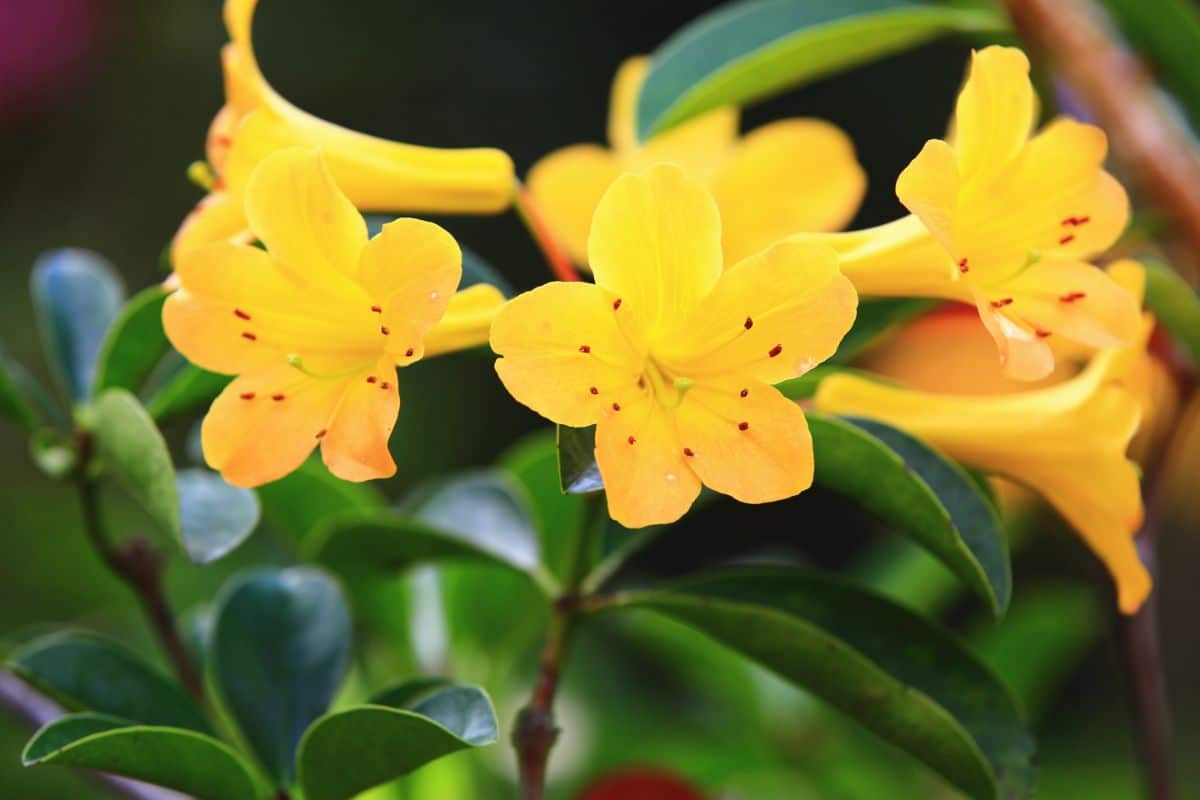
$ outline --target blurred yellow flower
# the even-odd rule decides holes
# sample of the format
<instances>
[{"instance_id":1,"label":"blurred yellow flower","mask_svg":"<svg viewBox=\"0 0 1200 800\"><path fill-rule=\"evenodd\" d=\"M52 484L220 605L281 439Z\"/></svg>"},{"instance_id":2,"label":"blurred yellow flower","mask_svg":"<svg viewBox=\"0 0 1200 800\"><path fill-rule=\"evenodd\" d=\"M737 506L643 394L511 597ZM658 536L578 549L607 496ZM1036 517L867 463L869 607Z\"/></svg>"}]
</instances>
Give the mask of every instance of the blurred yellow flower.
<instances>
[{"instance_id":1,"label":"blurred yellow flower","mask_svg":"<svg viewBox=\"0 0 1200 800\"><path fill-rule=\"evenodd\" d=\"M638 93L650 64L646 57L633 57L620 66L613 84L608 125L609 149L595 144L572 145L547 155L530 170L527 184L547 221L575 261L586 267L589 225L600 198L617 176L662 162L675 163L711 190L720 210L725 264L734 264L789 235L801 231L837 231L846 225L857 211L867 180L856 159L852 142L839 128L823 120L795 118L772 122L738 139L739 111L727 106L704 114L640 145L635 135L635 112Z\"/></svg>"},{"instance_id":2,"label":"blurred yellow flower","mask_svg":"<svg viewBox=\"0 0 1200 800\"><path fill-rule=\"evenodd\" d=\"M171 343L201 368L237 376L214 402L201 430L205 460L234 485L255 486L281 477L298 467L319 443L325 463L336 476L355 481L386 477L396 470L386 445L400 410L395 368L413 363L426 354L485 342L491 316L504 300L495 287L477 286L455 295L461 275L461 253L453 238L436 224L409 218L395 220L368 242L364 220L336 184L319 151L292 147L265 158L246 183L245 204L250 231L267 249L222 241L186 250L176 266L175 291L164 304L163 323Z\"/></svg>"},{"instance_id":3,"label":"blurred yellow flower","mask_svg":"<svg viewBox=\"0 0 1200 800\"><path fill-rule=\"evenodd\" d=\"M794 495L811 485L813 466L811 442L803 412L771 385L802 373L831 355L854 320L857 298L828 247L783 243L751 256L723 272L720 216L715 200L701 184L674 165L661 164L617 179L600 199L591 228L588 253L597 284L553 282L514 298L497 316L490 335L501 380L515 399L556 423L578 427L596 425L596 457L605 485L610 516L628 528L675 521L687 511L703 484L747 503L769 502Z\"/></svg>"},{"instance_id":4,"label":"blurred yellow flower","mask_svg":"<svg viewBox=\"0 0 1200 800\"><path fill-rule=\"evenodd\" d=\"M225 0L224 19L231 41L221 50L227 101L211 123L206 144L207 161L213 174L211 191L181 225L171 248L175 261L187 250L212 241L245 239L248 228L243 196L251 171L269 154L291 146L320 147L340 188L361 211L397 211L491 213L505 210L511 199L514 177L511 159L502 151L486 148L453 150L422 147L390 141L345 129L302 111L275 92L259 70L252 45L251 23L258 0Z\"/></svg>"},{"instance_id":5,"label":"blurred yellow flower","mask_svg":"<svg viewBox=\"0 0 1200 800\"><path fill-rule=\"evenodd\" d=\"M1108 142L1100 129L1067 119L1056 119L1031 138L1037 99L1028 77L1029 61L1019 49L990 46L974 54L970 74L958 99L953 124L953 141L931 140L899 177L897 196L914 215L874 229L815 238L838 249L844 271L862 294L939 297L973 304L998 346L1006 375L1023 380L1036 380L1054 372L1053 336L1097 350L1134 340L1139 329L1137 305L1108 276L1085 260L1107 249L1125 228L1129 214L1128 200L1120 184L1102 168Z\"/></svg>"}]
</instances>

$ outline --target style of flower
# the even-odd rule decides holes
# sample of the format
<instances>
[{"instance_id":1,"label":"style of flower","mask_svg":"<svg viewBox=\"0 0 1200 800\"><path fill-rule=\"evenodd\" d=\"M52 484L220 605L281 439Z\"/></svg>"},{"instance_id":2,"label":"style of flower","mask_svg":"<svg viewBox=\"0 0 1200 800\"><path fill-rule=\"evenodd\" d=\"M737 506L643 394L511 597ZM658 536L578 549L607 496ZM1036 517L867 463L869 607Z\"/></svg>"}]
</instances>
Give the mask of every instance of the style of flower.
<instances>
[{"instance_id":1,"label":"style of flower","mask_svg":"<svg viewBox=\"0 0 1200 800\"><path fill-rule=\"evenodd\" d=\"M200 179L210 185L210 192L180 226L172 245L172 258L177 261L186 250L212 241L245 240L249 232L243 195L251 172L267 156L285 147L320 147L339 187L361 211L402 212L496 213L509 206L515 177L511 160L504 152L490 148L440 149L399 143L351 131L306 113L279 95L264 78L256 61L251 38L252 19L258 0L225 0L224 19L231 41L221 50L227 100L210 125L206 143L207 173Z\"/></svg>"},{"instance_id":2,"label":"style of flower","mask_svg":"<svg viewBox=\"0 0 1200 800\"><path fill-rule=\"evenodd\" d=\"M1054 340L1068 340L1096 350L1133 341L1139 331L1138 310L1127 293L1087 260L1111 246L1127 224L1130 206L1122 186L1102 168L1108 144L1101 129L1068 119L1056 119L1031 138L1037 99L1028 76L1029 62L1019 49L992 46L974 54L969 76L956 102L952 141L930 140L897 180L897 196L914 215L873 229L813 238L838 249L843 270L863 295L939 297L973 304L998 347L1006 374L1020 380L1036 380L1054 371Z\"/></svg>"},{"instance_id":3,"label":"style of flower","mask_svg":"<svg viewBox=\"0 0 1200 800\"><path fill-rule=\"evenodd\" d=\"M850 283L839 272L834 251L820 246L785 243L762 251L723 271L719 210L711 194L676 165L658 164L641 173L620 176L600 199L590 233L588 253L596 284L553 282L516 297L496 316L491 337L498 375L514 398L555 423L577 427L596 425L596 456L612 518L629 528L671 522L684 515L704 485L744 502L761 503L793 496L812 484L813 448L803 412L771 385L803 373L832 354L853 322L858 299Z\"/></svg>"},{"instance_id":4,"label":"style of flower","mask_svg":"<svg viewBox=\"0 0 1200 800\"><path fill-rule=\"evenodd\" d=\"M221 241L187 250L176 265L175 290L166 301L162 317L169 340L187 358L205 369L237 376L215 400L201 428L205 460L235 486L254 486L282 477L299 466L318 444L331 473L354 482L390 476L396 470L387 445L400 408L395 369L414 363L429 351L477 343L483 330L464 337L463 328L479 328L479 306L490 303L493 310L503 301L493 288L474 287L463 294L463 322L444 320L461 276L461 251L451 236L436 224L409 218L397 219L368 241L364 219L337 186L319 151L292 147L265 158L246 182L245 203L250 231L267 249ZM443 334L434 328L443 319Z\"/></svg>"},{"instance_id":5,"label":"style of flower","mask_svg":"<svg viewBox=\"0 0 1200 800\"><path fill-rule=\"evenodd\" d=\"M635 113L638 94L649 67L649 59L636 56L625 61L614 79L608 125L609 149L595 144L578 144L555 151L536 163L528 175L528 186L553 231L576 262L586 266L589 225L601 195L619 175L662 162L675 163L711 190L721 211L725 263L734 264L789 235L802 231L838 231L854 216L865 191L866 176L857 162L851 140L837 127L819 119L793 118L767 124L738 139L739 113L737 107L718 108L640 144L635 133Z\"/></svg>"}]
</instances>

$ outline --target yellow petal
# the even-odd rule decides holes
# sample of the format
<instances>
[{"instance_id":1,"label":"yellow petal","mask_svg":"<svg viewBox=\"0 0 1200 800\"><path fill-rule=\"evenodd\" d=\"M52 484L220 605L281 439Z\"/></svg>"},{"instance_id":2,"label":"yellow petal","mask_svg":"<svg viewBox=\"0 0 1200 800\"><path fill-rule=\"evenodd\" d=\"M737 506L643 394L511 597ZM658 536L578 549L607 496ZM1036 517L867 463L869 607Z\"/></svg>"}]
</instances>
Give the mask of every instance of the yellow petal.
<instances>
[{"instance_id":1,"label":"yellow petal","mask_svg":"<svg viewBox=\"0 0 1200 800\"><path fill-rule=\"evenodd\" d=\"M635 56L627 59L618 67L611 89L607 130L610 147L618 151L631 151L637 149L638 145L636 129L636 105L641 86L649 69L649 58L644 56Z\"/></svg>"},{"instance_id":2,"label":"yellow petal","mask_svg":"<svg viewBox=\"0 0 1200 800\"><path fill-rule=\"evenodd\" d=\"M811 485L813 474L812 442L804 415L799 406L782 396L774 387L756 380L744 381L725 379L698 382L688 391L676 413L676 424L687 462L706 486L747 503L771 502L796 495Z\"/></svg>"},{"instance_id":3,"label":"yellow petal","mask_svg":"<svg viewBox=\"0 0 1200 800\"><path fill-rule=\"evenodd\" d=\"M237 374L286 362L286 352L264 342L264 346L242 336L246 331L231 314L228 306L211 303L197 297L186 290L182 289L174 292L166 299L163 310L164 331L172 346L190 361L203 369L223 374Z\"/></svg>"},{"instance_id":4,"label":"yellow petal","mask_svg":"<svg viewBox=\"0 0 1200 800\"><path fill-rule=\"evenodd\" d=\"M710 193L676 166L658 165L641 173L624 175L614 182L602 198L594 216L589 241L589 261L597 283L622 301L618 315L623 327L640 343L649 344L682 324L720 277L722 266L719 213Z\"/></svg>"},{"instance_id":5,"label":"yellow petal","mask_svg":"<svg viewBox=\"0 0 1200 800\"><path fill-rule=\"evenodd\" d=\"M739 374L771 384L800 375L831 356L853 323L858 299L851 283L839 271L835 251L825 246L786 242L770 248L726 270L711 293L707 295L675 336L655 351L672 374L693 378Z\"/></svg>"},{"instance_id":6,"label":"yellow petal","mask_svg":"<svg viewBox=\"0 0 1200 800\"><path fill-rule=\"evenodd\" d=\"M663 407L652 399L648 391L629 387L620 393L620 411L606 407L596 429L596 458L604 483L609 515L625 527L633 528L675 522L689 509L700 491L700 481L688 464L672 420Z\"/></svg>"},{"instance_id":7,"label":"yellow petal","mask_svg":"<svg viewBox=\"0 0 1200 800\"><path fill-rule=\"evenodd\" d=\"M528 187L548 225L576 263L586 266L588 234L594 212L603 194L620 173L616 160L610 152L596 145L580 144L557 150L537 162L528 174Z\"/></svg>"},{"instance_id":8,"label":"yellow petal","mask_svg":"<svg viewBox=\"0 0 1200 800\"><path fill-rule=\"evenodd\" d=\"M509 393L521 403L554 422L579 428L596 423L602 411L615 402L619 391L635 383L641 375L643 356L632 348L618 327L613 296L591 283L549 283L514 298L498 313L491 330L491 348L501 357L496 363L496 370Z\"/></svg>"},{"instance_id":9,"label":"yellow petal","mask_svg":"<svg viewBox=\"0 0 1200 800\"><path fill-rule=\"evenodd\" d=\"M184 220L174 237L171 246L172 263L177 264L185 252L206 244L223 241L236 241L249 238L248 225L241 201L225 193L214 193L206 196Z\"/></svg>"},{"instance_id":10,"label":"yellow petal","mask_svg":"<svg viewBox=\"0 0 1200 800\"><path fill-rule=\"evenodd\" d=\"M768 124L745 136L714 176L712 189L721 211L725 264L733 264L790 235L802 231L836 231L850 222L860 205L866 186L866 176L857 161L851 139L835 125L817 119L789 119Z\"/></svg>"},{"instance_id":11,"label":"yellow petal","mask_svg":"<svg viewBox=\"0 0 1200 800\"><path fill-rule=\"evenodd\" d=\"M992 300L980 290L973 289L979 317L998 348L1002 368L1005 375L1015 380L1032 381L1042 380L1053 372L1055 367L1054 354L1048 343L1032 328L1018 324L1008 317L1003 310L992 306Z\"/></svg>"},{"instance_id":12,"label":"yellow petal","mask_svg":"<svg viewBox=\"0 0 1200 800\"><path fill-rule=\"evenodd\" d=\"M957 100L954 122L955 147L963 176L985 176L1002 170L1010 160L1016 156L1027 140L1035 122L1036 97L1029 79L1029 61L1021 50L1010 47L990 46L974 53L968 78Z\"/></svg>"},{"instance_id":13,"label":"yellow petal","mask_svg":"<svg viewBox=\"0 0 1200 800\"><path fill-rule=\"evenodd\" d=\"M897 180L896 191L898 197L905 207L918 217L928 230L957 261L961 257L955 239L955 229L958 193L960 184L958 167L954 152L946 143L940 140L929 140L918 155L901 173Z\"/></svg>"},{"instance_id":14,"label":"yellow petal","mask_svg":"<svg viewBox=\"0 0 1200 800\"><path fill-rule=\"evenodd\" d=\"M486 284L477 284L454 293L443 317L424 337L424 356L429 357L487 344L494 319L505 303L504 295L494 286Z\"/></svg>"},{"instance_id":15,"label":"yellow petal","mask_svg":"<svg viewBox=\"0 0 1200 800\"><path fill-rule=\"evenodd\" d=\"M1103 271L1089 264L1079 262L1042 260L1031 266L1014 279L995 290L1013 298L1013 302L1003 309L1009 316L1042 333L1066 338L1092 348L1112 347L1129 343L1137 338L1141 323L1139 305L1130 294Z\"/></svg>"},{"instance_id":16,"label":"yellow petal","mask_svg":"<svg viewBox=\"0 0 1200 800\"><path fill-rule=\"evenodd\" d=\"M397 471L387 446L398 416L400 404L394 368L386 359L376 364L368 377L358 376L349 382L321 440L322 457L331 473L342 479L356 482L389 477Z\"/></svg>"}]
</instances>

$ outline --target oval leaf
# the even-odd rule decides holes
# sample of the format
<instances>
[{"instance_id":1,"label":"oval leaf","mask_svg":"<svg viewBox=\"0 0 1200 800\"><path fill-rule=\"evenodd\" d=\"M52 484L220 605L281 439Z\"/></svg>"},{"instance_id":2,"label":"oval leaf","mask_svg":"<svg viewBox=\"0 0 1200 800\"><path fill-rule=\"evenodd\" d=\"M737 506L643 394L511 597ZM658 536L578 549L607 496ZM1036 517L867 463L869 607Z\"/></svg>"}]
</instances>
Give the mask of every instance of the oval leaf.
<instances>
[{"instance_id":1,"label":"oval leaf","mask_svg":"<svg viewBox=\"0 0 1200 800\"><path fill-rule=\"evenodd\" d=\"M570 544L584 523L584 498L564 493L560 486L557 451L554 433L546 428L521 440L500 458L499 466L514 477L530 499L530 510L540 537L543 562L551 573L561 579L565 579L573 565L568 563L572 557Z\"/></svg>"},{"instance_id":2,"label":"oval leaf","mask_svg":"<svg viewBox=\"0 0 1200 800\"><path fill-rule=\"evenodd\" d=\"M562 492L569 494L588 494L603 491L603 481L595 457L595 427L575 428L559 425L557 429L557 448L560 485Z\"/></svg>"},{"instance_id":3,"label":"oval leaf","mask_svg":"<svg viewBox=\"0 0 1200 800\"><path fill-rule=\"evenodd\" d=\"M228 484L219 474L199 468L180 471L175 478L179 497L183 543L190 559L196 564L207 564L228 554L245 540L257 525L260 514L258 499L253 491Z\"/></svg>"},{"instance_id":4,"label":"oval leaf","mask_svg":"<svg viewBox=\"0 0 1200 800\"><path fill-rule=\"evenodd\" d=\"M165 441L149 414L129 392L123 389L108 389L95 401L91 421L95 449L105 468L165 531L177 540L182 541L179 500L173 466Z\"/></svg>"},{"instance_id":5,"label":"oval leaf","mask_svg":"<svg viewBox=\"0 0 1200 800\"><path fill-rule=\"evenodd\" d=\"M1154 314L1158 321L1187 351L1194 364L1200 364L1200 298L1181 276L1163 262L1145 257L1142 261L1146 269L1145 304Z\"/></svg>"},{"instance_id":6,"label":"oval leaf","mask_svg":"<svg viewBox=\"0 0 1200 800\"><path fill-rule=\"evenodd\" d=\"M191 731L176 728L140 726L119 718L96 714L74 714L61 718L38 731L27 745L22 755L24 765L54 764L95 769L177 790L201 800L256 800L261 796L250 768L235 752L216 739Z\"/></svg>"},{"instance_id":7,"label":"oval leaf","mask_svg":"<svg viewBox=\"0 0 1200 800\"><path fill-rule=\"evenodd\" d=\"M60 632L41 637L27 644L11 656L7 665L12 672L68 709L112 715L134 723L185 728L207 733L212 731L204 716L185 692L124 647L96 636L75 632Z\"/></svg>"},{"instance_id":8,"label":"oval leaf","mask_svg":"<svg viewBox=\"0 0 1200 800\"><path fill-rule=\"evenodd\" d=\"M825 575L799 569L759 567L689 580L662 590L621 595L619 605L653 609L702 632L834 705L870 730L925 763L968 796L982 800L1030 797L1034 789L1033 742L1010 691L954 637L888 600Z\"/></svg>"},{"instance_id":9,"label":"oval leaf","mask_svg":"<svg viewBox=\"0 0 1200 800\"><path fill-rule=\"evenodd\" d=\"M217 694L261 763L282 787L292 783L294 754L301 737L311 723L325 713L346 672L350 650L350 618L342 592L334 580L323 573L306 567L281 570L262 570L234 579L219 600L208 650L209 668Z\"/></svg>"},{"instance_id":10,"label":"oval leaf","mask_svg":"<svg viewBox=\"0 0 1200 800\"><path fill-rule=\"evenodd\" d=\"M401 777L441 757L461 750L490 744L496 740L497 724L490 700L482 690L471 687L450 687L433 693L416 703L411 710L378 705L359 706L331 714L318 721L305 735L298 754L298 776L306 800L346 800L369 788Z\"/></svg>"},{"instance_id":11,"label":"oval leaf","mask_svg":"<svg viewBox=\"0 0 1200 800\"><path fill-rule=\"evenodd\" d=\"M44 420L38 406L48 403L45 390L40 386L24 367L0 349L0 416L4 416L28 431L34 431Z\"/></svg>"},{"instance_id":12,"label":"oval leaf","mask_svg":"<svg viewBox=\"0 0 1200 800\"><path fill-rule=\"evenodd\" d=\"M961 468L910 435L873 420L840 418L816 412L807 412L815 458L815 483L850 497L929 551L987 602L995 615L1002 616L1011 596L1011 569L1005 536L996 510L969 475Z\"/></svg>"},{"instance_id":13,"label":"oval leaf","mask_svg":"<svg viewBox=\"0 0 1200 800\"><path fill-rule=\"evenodd\" d=\"M898 0L765 0L728 5L700 17L678 31L653 53L650 68L639 94L636 114L638 139L644 140L701 113L725 105L742 105L914 46L946 33L1005 30L1005 19L998 10L917 4Z\"/></svg>"},{"instance_id":14,"label":"oval leaf","mask_svg":"<svg viewBox=\"0 0 1200 800\"><path fill-rule=\"evenodd\" d=\"M162 286L152 286L135 295L124 307L108 331L99 353L95 373L93 393L98 394L108 388L117 387L136 392L170 349L162 323L162 308L168 293Z\"/></svg>"}]
</instances>

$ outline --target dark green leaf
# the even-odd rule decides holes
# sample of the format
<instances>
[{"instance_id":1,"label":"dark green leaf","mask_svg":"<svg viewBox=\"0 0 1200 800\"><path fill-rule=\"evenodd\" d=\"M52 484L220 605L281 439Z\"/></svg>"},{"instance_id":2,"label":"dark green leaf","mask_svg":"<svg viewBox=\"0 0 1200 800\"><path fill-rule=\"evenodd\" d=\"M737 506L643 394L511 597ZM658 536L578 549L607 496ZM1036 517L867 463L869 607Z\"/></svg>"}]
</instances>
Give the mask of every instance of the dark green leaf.
<instances>
[{"instance_id":1,"label":"dark green leaf","mask_svg":"<svg viewBox=\"0 0 1200 800\"><path fill-rule=\"evenodd\" d=\"M395 708L411 708L415 702L437 691L453 685L449 679L435 676L429 676L412 679L379 692L372 696L368 703L370 705L387 706Z\"/></svg>"},{"instance_id":2,"label":"dark green leaf","mask_svg":"<svg viewBox=\"0 0 1200 800\"><path fill-rule=\"evenodd\" d=\"M542 558L550 573L563 580L572 566L567 563L571 556L569 544L584 522L584 499L579 496L565 493L561 490L558 469L558 456L554 432L544 429L519 442L499 459L499 466L512 474L525 490L530 500L530 510L541 539Z\"/></svg>"},{"instance_id":3,"label":"dark green leaf","mask_svg":"<svg viewBox=\"0 0 1200 800\"><path fill-rule=\"evenodd\" d=\"M229 485L219 474L200 468L194 468L179 472L176 477L177 489L179 496L183 543L190 559L195 563L207 564L228 554L247 538L257 525L260 512L258 498L252 490Z\"/></svg>"},{"instance_id":4,"label":"dark green leaf","mask_svg":"<svg viewBox=\"0 0 1200 800\"><path fill-rule=\"evenodd\" d=\"M895 327L923 313L936 305L935 301L909 298L886 298L873 300L863 300L859 302L854 325L841 342L835 354L830 360L830 364L847 364L862 354Z\"/></svg>"},{"instance_id":5,"label":"dark green leaf","mask_svg":"<svg viewBox=\"0 0 1200 800\"><path fill-rule=\"evenodd\" d=\"M1200 76L1195 68L1195 55L1200 46L1200 12L1192 0L1103 0L1113 15L1121 30L1141 53L1145 61L1153 67L1154 77L1165 85L1175 95L1186 110L1193 129L1200 132Z\"/></svg>"},{"instance_id":6,"label":"dark green leaf","mask_svg":"<svg viewBox=\"0 0 1200 800\"><path fill-rule=\"evenodd\" d=\"M1034 789L1033 740L1008 689L974 656L950 634L889 601L849 584L816 572L786 568L757 567L689 580L659 591L624 594L618 604L653 609L693 627L826 700L887 741L915 756L973 799L1028 798Z\"/></svg>"},{"instance_id":7,"label":"dark green leaf","mask_svg":"<svg viewBox=\"0 0 1200 800\"><path fill-rule=\"evenodd\" d=\"M38 400L44 400L45 393L25 368L0 350L0 415L9 419L29 431L34 430L42 421L42 415L38 409Z\"/></svg>"},{"instance_id":8,"label":"dark green leaf","mask_svg":"<svg viewBox=\"0 0 1200 800\"><path fill-rule=\"evenodd\" d=\"M1200 364L1200 298L1186 282L1166 264L1151 258L1143 258L1142 262L1146 268L1145 304L1154 314L1159 322L1187 351L1194 364Z\"/></svg>"},{"instance_id":9,"label":"dark green leaf","mask_svg":"<svg viewBox=\"0 0 1200 800\"><path fill-rule=\"evenodd\" d=\"M130 393L123 389L108 389L94 403L91 426L96 452L106 469L166 532L181 542L180 505L172 462L163 437L146 411Z\"/></svg>"},{"instance_id":10,"label":"dark green leaf","mask_svg":"<svg viewBox=\"0 0 1200 800\"><path fill-rule=\"evenodd\" d=\"M98 356L92 394L98 394L108 388L117 387L136 392L170 348L162 323L162 307L169 292L160 286L152 286L135 295L124 307L108 331Z\"/></svg>"},{"instance_id":11,"label":"dark green leaf","mask_svg":"<svg viewBox=\"0 0 1200 800\"><path fill-rule=\"evenodd\" d=\"M202 732L211 732L210 726L189 696L176 685L119 644L88 634L73 632L60 632L41 637L27 644L10 656L7 666L15 674L68 709L112 715L140 724L187 728Z\"/></svg>"},{"instance_id":12,"label":"dark green leaf","mask_svg":"<svg viewBox=\"0 0 1200 800\"><path fill-rule=\"evenodd\" d=\"M303 541L317 525L341 513L384 509L385 500L381 493L370 483L352 483L333 476L317 456L309 459L298 469L287 476L257 489L266 522L298 542Z\"/></svg>"},{"instance_id":13,"label":"dark green leaf","mask_svg":"<svg viewBox=\"0 0 1200 800\"><path fill-rule=\"evenodd\" d=\"M637 104L637 134L642 141L701 113L725 105L742 105L913 46L947 33L1003 30L1007 24L1000 11L983 8L968 9L888 0L841 0L835 3L812 0L756 0L723 6L683 27L655 51Z\"/></svg>"},{"instance_id":14,"label":"dark green leaf","mask_svg":"<svg viewBox=\"0 0 1200 800\"><path fill-rule=\"evenodd\" d=\"M603 491L603 483L595 458L595 427L573 428L559 425L557 429L557 440L559 475L561 491L570 494L585 494Z\"/></svg>"},{"instance_id":15,"label":"dark green leaf","mask_svg":"<svg viewBox=\"0 0 1200 800\"><path fill-rule=\"evenodd\" d=\"M308 725L325 713L346 672L350 651L350 618L341 590L328 575L306 567L281 570L260 570L234 579L224 590L216 612L209 649L209 669L216 692L260 762L282 787L292 783L295 750Z\"/></svg>"},{"instance_id":16,"label":"dark green leaf","mask_svg":"<svg viewBox=\"0 0 1200 800\"><path fill-rule=\"evenodd\" d=\"M259 800L261 796L250 768L239 755L219 741L203 734L179 728L140 726L120 718L97 714L75 714L61 718L38 731L27 745L22 755L23 765L53 764L89 768L140 780L183 792L200 800Z\"/></svg>"},{"instance_id":17,"label":"dark green leaf","mask_svg":"<svg viewBox=\"0 0 1200 800\"><path fill-rule=\"evenodd\" d=\"M539 543L529 509L528 501L518 484L503 473L487 471L467 474L441 484L413 510L413 514L422 522L434 528L448 532L520 570L535 571L540 563Z\"/></svg>"},{"instance_id":18,"label":"dark green leaf","mask_svg":"<svg viewBox=\"0 0 1200 800\"><path fill-rule=\"evenodd\" d=\"M182 361L177 355L169 354L166 360L174 362L175 366L149 394L146 405L149 412L154 419L161 421L186 413L211 402L231 380L230 376L210 372Z\"/></svg>"},{"instance_id":19,"label":"dark green leaf","mask_svg":"<svg viewBox=\"0 0 1200 800\"><path fill-rule=\"evenodd\" d=\"M897 530L922 545L986 601L997 616L1003 615L1011 595L1011 571L1005 537L997 512L967 473L910 435L873 420L839 418L812 411L808 415L816 465L814 483L849 496Z\"/></svg>"},{"instance_id":20,"label":"dark green leaf","mask_svg":"<svg viewBox=\"0 0 1200 800\"><path fill-rule=\"evenodd\" d=\"M62 249L45 253L36 261L31 278L31 294L44 347L51 368L73 402L82 403L89 399L99 351L107 331L119 312L124 298L124 289L118 274L105 260L88 250Z\"/></svg>"},{"instance_id":21,"label":"dark green leaf","mask_svg":"<svg viewBox=\"0 0 1200 800\"><path fill-rule=\"evenodd\" d=\"M834 366L819 365L800 376L783 381L774 386L786 397L793 400L799 400L808 399L814 396L822 380L833 374L842 373L851 373L856 371L847 368Z\"/></svg>"},{"instance_id":22,"label":"dark green leaf","mask_svg":"<svg viewBox=\"0 0 1200 800\"><path fill-rule=\"evenodd\" d=\"M438 690L418 701L411 709L378 705L359 706L331 714L318 721L305 736L298 755L298 775L306 800L348 800L366 789L401 777L445 755L494 742L497 734L497 724L491 704L485 693L476 688L455 686Z\"/></svg>"}]
</instances>

